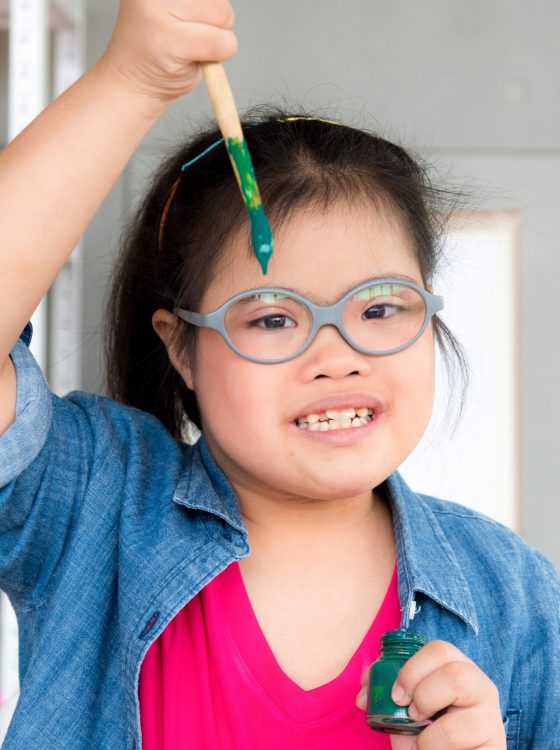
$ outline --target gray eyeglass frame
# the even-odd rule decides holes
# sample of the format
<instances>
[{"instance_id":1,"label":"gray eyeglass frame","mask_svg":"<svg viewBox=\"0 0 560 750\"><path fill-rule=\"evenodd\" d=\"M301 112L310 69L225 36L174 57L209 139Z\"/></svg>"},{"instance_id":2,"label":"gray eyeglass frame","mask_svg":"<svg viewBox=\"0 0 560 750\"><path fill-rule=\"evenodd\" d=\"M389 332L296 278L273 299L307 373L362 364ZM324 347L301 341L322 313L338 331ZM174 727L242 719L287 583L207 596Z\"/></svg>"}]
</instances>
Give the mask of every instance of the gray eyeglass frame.
<instances>
[{"instance_id":1,"label":"gray eyeglass frame","mask_svg":"<svg viewBox=\"0 0 560 750\"><path fill-rule=\"evenodd\" d=\"M172 311L181 319L198 327L204 327L218 331L233 351L249 361L261 364L274 364L286 362L299 356L310 346L320 328L326 325L333 325L344 339L354 350L367 355L384 356L397 353L409 347L421 337L432 317L444 308L443 296L433 294L412 282L397 278L381 278L367 281L356 286L331 305L318 305L292 290L278 287L260 287L242 292L227 300L217 309L209 313L199 313L177 307ZM225 315L229 306L242 298L261 293L275 293L286 294L304 304L311 311L312 325L307 338L300 348L290 356L274 359L263 359L251 356L239 350L230 338L225 327ZM419 293L425 303L425 316L421 328L411 341L388 351L375 351L366 349L353 342L345 328L342 315L344 306L349 299L361 291L374 285L393 284L408 287Z\"/></svg>"}]
</instances>

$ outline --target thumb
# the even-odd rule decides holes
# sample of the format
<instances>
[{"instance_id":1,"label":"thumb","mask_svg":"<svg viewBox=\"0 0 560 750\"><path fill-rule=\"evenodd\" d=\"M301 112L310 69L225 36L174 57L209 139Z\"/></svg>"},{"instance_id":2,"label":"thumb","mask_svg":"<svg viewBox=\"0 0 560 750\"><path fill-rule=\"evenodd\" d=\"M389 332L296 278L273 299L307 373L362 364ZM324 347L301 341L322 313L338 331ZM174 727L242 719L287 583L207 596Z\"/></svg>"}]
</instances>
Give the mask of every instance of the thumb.
<instances>
[{"instance_id":1,"label":"thumb","mask_svg":"<svg viewBox=\"0 0 560 750\"><path fill-rule=\"evenodd\" d=\"M392 750L412 750L416 748L415 737L408 736L404 736L390 735L390 738Z\"/></svg>"}]
</instances>

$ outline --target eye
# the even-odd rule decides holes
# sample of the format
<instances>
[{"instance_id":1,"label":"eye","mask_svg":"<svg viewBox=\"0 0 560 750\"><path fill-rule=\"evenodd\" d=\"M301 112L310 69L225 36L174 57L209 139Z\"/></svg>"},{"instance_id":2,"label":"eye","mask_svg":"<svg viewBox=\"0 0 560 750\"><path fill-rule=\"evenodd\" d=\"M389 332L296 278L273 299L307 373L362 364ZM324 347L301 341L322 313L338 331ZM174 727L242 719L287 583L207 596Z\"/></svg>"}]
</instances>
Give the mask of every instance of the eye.
<instances>
[{"instance_id":1,"label":"eye","mask_svg":"<svg viewBox=\"0 0 560 750\"><path fill-rule=\"evenodd\" d=\"M397 305L385 303L371 306L363 313L365 319L385 319L393 316L404 309Z\"/></svg>"},{"instance_id":2,"label":"eye","mask_svg":"<svg viewBox=\"0 0 560 750\"><path fill-rule=\"evenodd\" d=\"M270 314L257 319L253 321L251 321L250 326L266 329L282 329L291 327L295 327L295 323L292 319L285 315L279 314Z\"/></svg>"}]
</instances>

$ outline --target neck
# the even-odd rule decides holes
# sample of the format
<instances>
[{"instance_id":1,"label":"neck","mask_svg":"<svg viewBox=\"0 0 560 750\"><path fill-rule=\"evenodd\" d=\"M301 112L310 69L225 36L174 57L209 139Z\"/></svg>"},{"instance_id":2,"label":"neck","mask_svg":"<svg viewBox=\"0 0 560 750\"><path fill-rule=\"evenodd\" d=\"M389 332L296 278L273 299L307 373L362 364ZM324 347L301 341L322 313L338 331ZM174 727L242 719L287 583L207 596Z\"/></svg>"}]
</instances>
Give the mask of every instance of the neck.
<instances>
[{"instance_id":1,"label":"neck","mask_svg":"<svg viewBox=\"0 0 560 750\"><path fill-rule=\"evenodd\" d=\"M301 580L303 576L339 576L345 571L351 578L357 575L371 576L371 572L393 568L396 557L396 550L391 513L382 494L372 492L360 497L335 501L304 501L281 504L277 501L240 492L240 504L248 531L248 540L252 550L251 556L240 565L245 573L255 567L261 571L282 571L282 575Z\"/></svg>"},{"instance_id":2,"label":"neck","mask_svg":"<svg viewBox=\"0 0 560 750\"><path fill-rule=\"evenodd\" d=\"M288 537L292 540L299 538L309 543L315 539L323 542L331 536L342 538L375 524L379 513L379 506L383 501L380 495L370 491L359 496L343 499L329 500L295 497L276 497L255 492L247 487L235 487L242 514L249 528L263 533L280 537Z\"/></svg>"},{"instance_id":3,"label":"neck","mask_svg":"<svg viewBox=\"0 0 560 750\"><path fill-rule=\"evenodd\" d=\"M393 543L393 529L391 513L382 491L377 489L346 497L307 497L291 493L272 486L257 484L246 473L241 471L207 436L208 443L214 458L226 475L237 496L241 513L249 533L251 546L258 540L260 545L284 547L293 551L314 549L319 556L322 550L350 548L361 539L383 548L384 542Z\"/></svg>"}]
</instances>

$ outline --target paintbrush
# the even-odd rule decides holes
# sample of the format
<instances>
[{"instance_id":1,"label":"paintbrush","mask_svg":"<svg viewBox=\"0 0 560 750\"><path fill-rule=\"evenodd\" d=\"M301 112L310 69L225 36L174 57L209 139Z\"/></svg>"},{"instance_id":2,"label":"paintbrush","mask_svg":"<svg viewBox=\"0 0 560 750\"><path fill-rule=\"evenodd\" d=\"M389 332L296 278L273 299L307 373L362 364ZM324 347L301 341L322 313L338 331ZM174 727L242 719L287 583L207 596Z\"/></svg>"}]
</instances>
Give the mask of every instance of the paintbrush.
<instances>
[{"instance_id":1,"label":"paintbrush","mask_svg":"<svg viewBox=\"0 0 560 750\"><path fill-rule=\"evenodd\" d=\"M202 63L203 75L213 109L220 129L224 138L237 181L250 219L253 251L262 268L264 274L266 274L269 261L273 251L273 239L271 229L263 207L250 154L246 143L232 92L222 63Z\"/></svg>"}]
</instances>

